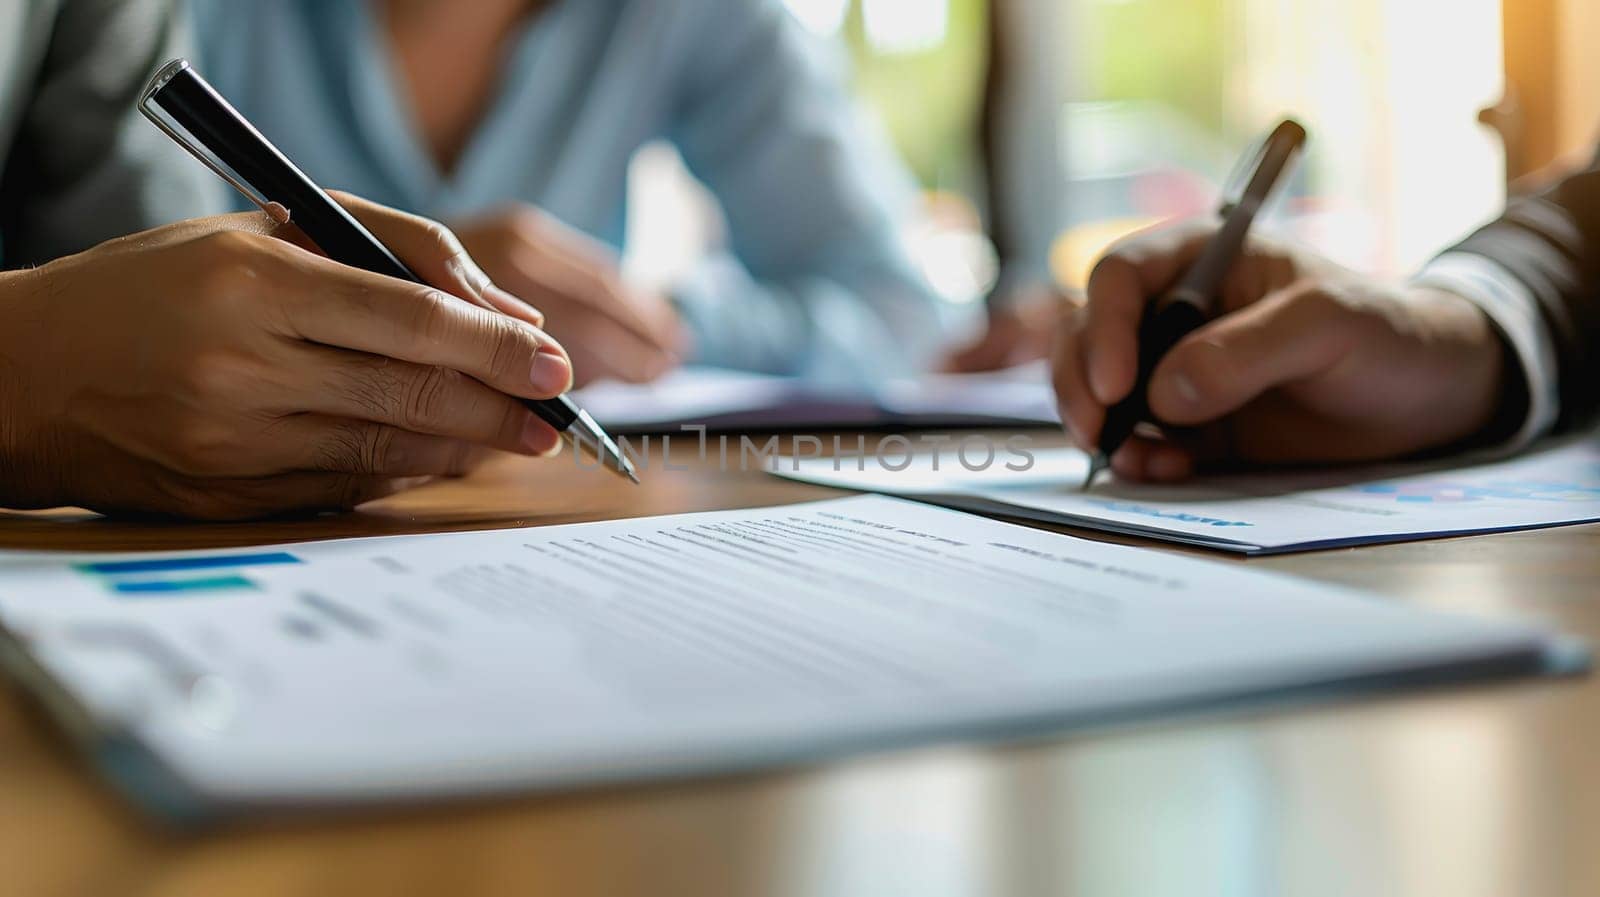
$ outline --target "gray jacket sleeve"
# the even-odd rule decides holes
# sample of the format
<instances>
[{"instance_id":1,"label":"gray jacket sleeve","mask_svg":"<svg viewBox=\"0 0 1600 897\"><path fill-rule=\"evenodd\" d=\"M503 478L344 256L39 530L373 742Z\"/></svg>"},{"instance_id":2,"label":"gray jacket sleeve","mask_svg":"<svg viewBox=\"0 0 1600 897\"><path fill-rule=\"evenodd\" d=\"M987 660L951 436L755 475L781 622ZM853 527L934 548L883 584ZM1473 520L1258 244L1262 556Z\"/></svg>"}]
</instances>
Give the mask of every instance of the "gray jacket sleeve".
<instances>
[{"instance_id":1,"label":"gray jacket sleeve","mask_svg":"<svg viewBox=\"0 0 1600 897\"><path fill-rule=\"evenodd\" d=\"M187 36L178 0L64 0L57 8L43 56L0 180L0 239L7 267L41 262L87 248L106 239L172 221L221 211L223 194L216 179L138 114L135 102L150 75L168 59L185 53Z\"/></svg>"}]
</instances>

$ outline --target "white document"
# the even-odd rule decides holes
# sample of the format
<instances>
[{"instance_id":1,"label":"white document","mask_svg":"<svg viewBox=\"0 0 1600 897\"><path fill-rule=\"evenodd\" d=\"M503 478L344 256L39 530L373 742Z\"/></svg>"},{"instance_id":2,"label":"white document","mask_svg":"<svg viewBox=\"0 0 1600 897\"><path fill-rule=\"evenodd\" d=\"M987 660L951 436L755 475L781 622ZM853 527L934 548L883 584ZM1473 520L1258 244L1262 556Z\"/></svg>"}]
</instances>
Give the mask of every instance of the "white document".
<instances>
[{"instance_id":1,"label":"white document","mask_svg":"<svg viewBox=\"0 0 1600 897\"><path fill-rule=\"evenodd\" d=\"M1215 477L1175 486L1130 484L1105 475L1087 492L1079 489L1089 466L1087 455L1076 449L1033 450L1028 458L1002 451L991 461L985 452L970 452L971 470L956 455L927 453L907 459L903 454L885 459L887 466L874 458L774 458L774 474L828 486L898 495L954 507L1251 554L1275 553L1600 521L1600 442L1592 437L1557 445L1516 458L1467 466L1396 467Z\"/></svg>"},{"instance_id":2,"label":"white document","mask_svg":"<svg viewBox=\"0 0 1600 897\"><path fill-rule=\"evenodd\" d=\"M1544 670L1553 642L1535 627L1447 616L1238 566L1096 543L889 498L859 497L803 505L493 532L380 539L13 568L0 573L0 609L9 661L97 751L107 771L149 804L176 813L497 792L754 766L937 738L993 737L1197 704L1431 675Z\"/></svg>"},{"instance_id":3,"label":"white document","mask_svg":"<svg viewBox=\"0 0 1600 897\"><path fill-rule=\"evenodd\" d=\"M578 390L574 397L612 433L660 432L684 425L704 425L712 429L877 426L923 427L1058 423L1053 394L1043 365L1027 365L1007 371L966 375L931 374L917 379L889 381L872 388L857 390L813 384L798 379L702 367L681 369L649 384L637 385L606 381Z\"/></svg>"}]
</instances>

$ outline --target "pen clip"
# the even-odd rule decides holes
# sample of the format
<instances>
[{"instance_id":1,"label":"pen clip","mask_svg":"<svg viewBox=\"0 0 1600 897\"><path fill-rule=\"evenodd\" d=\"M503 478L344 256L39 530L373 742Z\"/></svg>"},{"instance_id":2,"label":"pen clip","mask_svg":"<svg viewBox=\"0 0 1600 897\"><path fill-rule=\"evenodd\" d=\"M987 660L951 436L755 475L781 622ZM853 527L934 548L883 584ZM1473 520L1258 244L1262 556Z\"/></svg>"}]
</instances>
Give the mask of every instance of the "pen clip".
<instances>
[{"instance_id":1,"label":"pen clip","mask_svg":"<svg viewBox=\"0 0 1600 897\"><path fill-rule=\"evenodd\" d=\"M152 96L148 95L138 104L142 114L178 144L276 220L281 217L281 207L258 192L231 166L211 152L185 128L169 116Z\"/></svg>"},{"instance_id":2,"label":"pen clip","mask_svg":"<svg viewBox=\"0 0 1600 897\"><path fill-rule=\"evenodd\" d=\"M1219 209L1219 217L1226 219L1242 206L1248 206L1252 215L1266 202L1279 179L1303 149L1307 131L1294 119L1284 119L1270 133L1256 141L1247 152L1242 153L1224 184L1222 202Z\"/></svg>"}]
</instances>

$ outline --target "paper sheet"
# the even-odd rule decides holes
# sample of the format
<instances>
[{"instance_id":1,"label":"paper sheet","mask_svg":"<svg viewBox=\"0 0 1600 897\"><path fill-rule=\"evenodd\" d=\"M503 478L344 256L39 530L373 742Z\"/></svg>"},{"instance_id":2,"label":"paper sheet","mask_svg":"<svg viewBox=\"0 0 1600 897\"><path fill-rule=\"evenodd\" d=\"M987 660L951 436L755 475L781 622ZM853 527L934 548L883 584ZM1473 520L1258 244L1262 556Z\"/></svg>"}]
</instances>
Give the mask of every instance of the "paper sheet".
<instances>
[{"instance_id":1,"label":"paper sheet","mask_svg":"<svg viewBox=\"0 0 1600 897\"><path fill-rule=\"evenodd\" d=\"M1103 476L1088 492L1079 489L1088 466L1087 455L1073 448L1031 452L1031 461L1003 454L982 470L970 470L950 453L913 456L905 470L891 470L906 460L896 455L886 467L870 456L843 460L775 458L773 473L811 483L911 497L956 508L1009 515L1244 553L1272 553L1600 521L1600 440L1588 437L1506 460L1464 466L1392 467L1210 478L1179 486L1137 485ZM973 451L972 466L981 466L987 455Z\"/></svg>"},{"instance_id":2,"label":"paper sheet","mask_svg":"<svg viewBox=\"0 0 1600 897\"><path fill-rule=\"evenodd\" d=\"M1014 424L1053 424L1059 419L1043 365L1027 365L1008 371L970 375L930 375L914 380L891 380L868 391L824 386L796 379L711 368L685 368L643 386L604 381L578 391L574 397L612 433L660 432L688 424L716 429L869 426L939 427Z\"/></svg>"},{"instance_id":3,"label":"paper sheet","mask_svg":"<svg viewBox=\"0 0 1600 897\"><path fill-rule=\"evenodd\" d=\"M1536 665L1549 643L1532 627L1445 616L1236 566L1090 542L879 496L802 505L495 532L363 540L0 571L0 622L52 682L108 745L106 769L153 805L174 806L174 789L212 809L493 792L753 766L932 738L989 737L1132 712L1472 664Z\"/></svg>"}]
</instances>

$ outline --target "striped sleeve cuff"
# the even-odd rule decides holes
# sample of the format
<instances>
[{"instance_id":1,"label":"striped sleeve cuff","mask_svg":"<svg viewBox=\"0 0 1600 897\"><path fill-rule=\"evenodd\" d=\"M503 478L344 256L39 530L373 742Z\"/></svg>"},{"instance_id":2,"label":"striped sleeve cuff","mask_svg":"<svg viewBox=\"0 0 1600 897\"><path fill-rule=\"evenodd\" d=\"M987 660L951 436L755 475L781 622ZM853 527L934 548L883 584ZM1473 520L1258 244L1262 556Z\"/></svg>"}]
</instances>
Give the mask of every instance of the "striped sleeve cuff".
<instances>
[{"instance_id":1,"label":"striped sleeve cuff","mask_svg":"<svg viewBox=\"0 0 1600 897\"><path fill-rule=\"evenodd\" d=\"M1506 447L1521 448L1553 429L1559 414L1559 368L1554 344L1533 293L1504 267L1484 256L1469 252L1455 251L1442 254L1426 266L1413 281L1415 285L1444 290L1462 296L1477 305L1497 326L1520 363L1529 392L1527 416Z\"/></svg>"}]
</instances>

